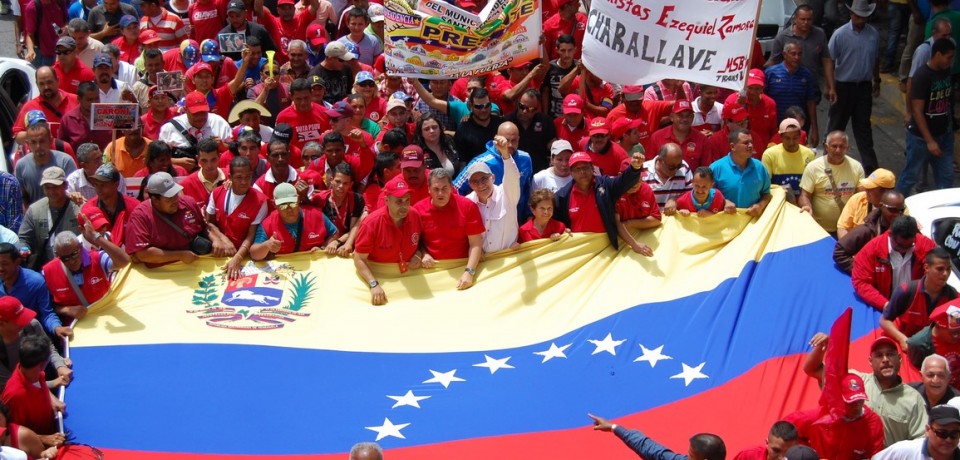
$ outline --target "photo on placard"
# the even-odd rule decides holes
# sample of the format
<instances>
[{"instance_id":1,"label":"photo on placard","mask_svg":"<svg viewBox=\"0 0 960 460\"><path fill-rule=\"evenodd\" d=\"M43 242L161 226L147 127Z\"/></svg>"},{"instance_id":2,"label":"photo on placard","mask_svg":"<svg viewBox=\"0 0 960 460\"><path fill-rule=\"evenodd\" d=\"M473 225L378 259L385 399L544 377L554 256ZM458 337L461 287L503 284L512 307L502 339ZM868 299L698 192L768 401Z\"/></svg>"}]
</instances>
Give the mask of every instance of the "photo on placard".
<instances>
[{"instance_id":1,"label":"photo on placard","mask_svg":"<svg viewBox=\"0 0 960 460\"><path fill-rule=\"evenodd\" d=\"M160 91L167 92L179 91L183 89L182 71L174 71L172 72L157 72L157 86Z\"/></svg>"},{"instance_id":2,"label":"photo on placard","mask_svg":"<svg viewBox=\"0 0 960 460\"><path fill-rule=\"evenodd\" d=\"M223 53L240 53L245 45L246 42L245 35L241 33L225 33L218 35L220 46L220 51Z\"/></svg>"}]
</instances>

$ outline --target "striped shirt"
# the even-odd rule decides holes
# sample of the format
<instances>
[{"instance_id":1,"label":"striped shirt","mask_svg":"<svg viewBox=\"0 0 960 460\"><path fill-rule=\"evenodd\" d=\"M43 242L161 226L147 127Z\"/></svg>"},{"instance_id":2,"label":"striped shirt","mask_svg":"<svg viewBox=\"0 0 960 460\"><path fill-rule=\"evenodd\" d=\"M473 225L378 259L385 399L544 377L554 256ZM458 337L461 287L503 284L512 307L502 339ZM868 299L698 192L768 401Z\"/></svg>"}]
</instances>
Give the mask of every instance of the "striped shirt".
<instances>
[{"instance_id":1,"label":"striped shirt","mask_svg":"<svg viewBox=\"0 0 960 460\"><path fill-rule=\"evenodd\" d=\"M791 73L783 63L766 68L765 73L766 83L765 92L776 102L777 116L778 121L784 119L786 110L792 106L798 106L806 111L807 101L816 101L817 95L817 81L809 69L801 66Z\"/></svg>"},{"instance_id":2,"label":"striped shirt","mask_svg":"<svg viewBox=\"0 0 960 460\"><path fill-rule=\"evenodd\" d=\"M692 175L686 162L684 161L681 166L674 174L674 176L664 181L660 179L656 169L657 157L644 162L641 174L641 180L651 187L656 198L657 203L662 210L667 201L671 199L675 200L688 191L692 190Z\"/></svg>"},{"instance_id":3,"label":"striped shirt","mask_svg":"<svg viewBox=\"0 0 960 460\"><path fill-rule=\"evenodd\" d=\"M158 17L154 18L143 16L140 21L140 30L152 29L156 31L160 39L158 43L159 47L164 51L179 46L182 40L186 38L187 34L187 30L182 19L177 15L168 11L164 8L161 8L161 13Z\"/></svg>"}]
</instances>

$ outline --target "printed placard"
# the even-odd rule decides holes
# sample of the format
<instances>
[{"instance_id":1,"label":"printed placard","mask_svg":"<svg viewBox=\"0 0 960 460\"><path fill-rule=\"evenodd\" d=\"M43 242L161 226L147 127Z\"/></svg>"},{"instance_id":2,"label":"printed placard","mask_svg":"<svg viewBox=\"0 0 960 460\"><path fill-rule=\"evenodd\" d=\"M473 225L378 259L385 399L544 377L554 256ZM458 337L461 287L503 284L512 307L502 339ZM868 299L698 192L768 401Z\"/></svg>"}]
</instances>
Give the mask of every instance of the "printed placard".
<instances>
[{"instance_id":1,"label":"printed placard","mask_svg":"<svg viewBox=\"0 0 960 460\"><path fill-rule=\"evenodd\" d=\"M183 75L181 71L175 71L171 72L157 72L157 85L159 90L165 92L183 91Z\"/></svg>"},{"instance_id":2,"label":"printed placard","mask_svg":"<svg viewBox=\"0 0 960 460\"><path fill-rule=\"evenodd\" d=\"M244 34L240 33L226 33L218 35L218 38L220 46L220 51L223 53L240 53L246 44L246 38Z\"/></svg>"},{"instance_id":3,"label":"printed placard","mask_svg":"<svg viewBox=\"0 0 960 460\"><path fill-rule=\"evenodd\" d=\"M139 111L139 105L134 103L118 103L114 104L106 103L94 103L91 107L91 115L90 130L130 130L138 127L140 122Z\"/></svg>"}]
</instances>

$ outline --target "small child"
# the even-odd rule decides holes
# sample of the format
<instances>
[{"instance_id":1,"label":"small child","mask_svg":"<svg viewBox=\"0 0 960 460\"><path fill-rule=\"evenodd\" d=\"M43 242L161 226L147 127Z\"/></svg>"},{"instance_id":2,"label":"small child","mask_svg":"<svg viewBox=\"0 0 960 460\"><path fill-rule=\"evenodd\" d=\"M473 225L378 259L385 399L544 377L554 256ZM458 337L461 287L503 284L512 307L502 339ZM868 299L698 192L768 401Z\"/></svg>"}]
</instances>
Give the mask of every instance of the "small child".
<instances>
[{"instance_id":1,"label":"small child","mask_svg":"<svg viewBox=\"0 0 960 460\"><path fill-rule=\"evenodd\" d=\"M554 193L547 189L539 189L534 191L530 194L529 201L533 216L523 225L519 228L518 237L518 243L522 243L538 239L549 238L553 241L558 241L564 232L569 233L569 231L562 222L552 219L554 208Z\"/></svg>"},{"instance_id":2,"label":"small child","mask_svg":"<svg viewBox=\"0 0 960 460\"><path fill-rule=\"evenodd\" d=\"M677 199L677 211L680 215L687 216L694 212L701 217L709 216L725 210L725 199L720 190L714 188L714 178L712 170L708 167L702 166L695 170L692 181L693 189Z\"/></svg>"}]
</instances>

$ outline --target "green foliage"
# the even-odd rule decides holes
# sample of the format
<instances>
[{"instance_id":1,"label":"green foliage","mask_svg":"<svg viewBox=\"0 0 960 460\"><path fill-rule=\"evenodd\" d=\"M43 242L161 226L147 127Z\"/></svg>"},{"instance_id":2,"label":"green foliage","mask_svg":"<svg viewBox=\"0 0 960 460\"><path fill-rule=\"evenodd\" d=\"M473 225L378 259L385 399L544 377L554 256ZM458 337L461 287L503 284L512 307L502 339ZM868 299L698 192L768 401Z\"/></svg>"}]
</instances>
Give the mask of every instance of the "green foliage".
<instances>
[{"instance_id":1,"label":"green foliage","mask_svg":"<svg viewBox=\"0 0 960 460\"><path fill-rule=\"evenodd\" d=\"M294 311L299 311L312 296L312 289L315 283L315 279L307 274L300 273L294 276L290 284L291 300L282 308Z\"/></svg>"},{"instance_id":2,"label":"green foliage","mask_svg":"<svg viewBox=\"0 0 960 460\"><path fill-rule=\"evenodd\" d=\"M192 304L204 308L213 308L218 306L217 302L218 292L218 283L215 275L208 275L200 279L198 289L194 290L194 294L192 300Z\"/></svg>"}]
</instances>

